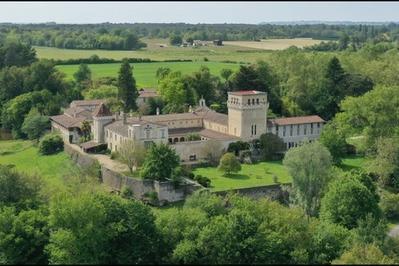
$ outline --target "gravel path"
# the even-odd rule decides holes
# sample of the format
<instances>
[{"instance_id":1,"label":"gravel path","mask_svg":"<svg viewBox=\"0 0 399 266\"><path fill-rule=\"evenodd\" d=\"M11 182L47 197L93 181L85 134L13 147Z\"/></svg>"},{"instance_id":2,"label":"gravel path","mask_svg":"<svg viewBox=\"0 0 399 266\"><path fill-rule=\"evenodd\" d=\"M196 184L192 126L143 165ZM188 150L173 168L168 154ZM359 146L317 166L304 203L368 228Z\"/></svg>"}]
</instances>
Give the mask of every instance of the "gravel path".
<instances>
[{"instance_id":1,"label":"gravel path","mask_svg":"<svg viewBox=\"0 0 399 266\"><path fill-rule=\"evenodd\" d=\"M389 232L388 235L391 237L395 237L399 235L399 225L395 225Z\"/></svg>"}]
</instances>

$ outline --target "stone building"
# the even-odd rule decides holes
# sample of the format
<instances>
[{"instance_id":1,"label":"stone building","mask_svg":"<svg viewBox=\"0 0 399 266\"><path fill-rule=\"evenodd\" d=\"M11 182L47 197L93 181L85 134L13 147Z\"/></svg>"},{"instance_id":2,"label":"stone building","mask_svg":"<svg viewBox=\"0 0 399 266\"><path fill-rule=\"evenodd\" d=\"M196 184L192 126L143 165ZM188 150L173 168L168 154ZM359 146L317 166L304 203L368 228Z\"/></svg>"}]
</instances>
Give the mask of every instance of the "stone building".
<instances>
[{"instance_id":1,"label":"stone building","mask_svg":"<svg viewBox=\"0 0 399 266\"><path fill-rule=\"evenodd\" d=\"M298 146L301 142L305 140L312 141L319 138L320 134L325 122L323 119L316 115L312 116L307 116L293 117L273 119L268 120L268 131L279 136L283 140L286 145L287 149Z\"/></svg>"},{"instance_id":2,"label":"stone building","mask_svg":"<svg viewBox=\"0 0 399 266\"><path fill-rule=\"evenodd\" d=\"M81 144L82 148L86 149L100 145L105 145L112 151L118 151L128 139L135 141L147 146L151 143L168 143L179 154L182 161L194 161L206 157L209 152L205 147L209 147L209 143L216 149L226 150L229 144L238 140L250 141L258 138L267 131L277 134L287 143L287 147L292 147L305 139L313 140L319 136L324 120L317 116L296 117L267 120L267 112L269 105L265 92L249 90L243 91L229 92L227 104L228 114L218 113L207 107L204 99L201 99L198 106L185 113L151 115L136 117L114 114L110 112L103 101L92 102L76 101L67 109L63 115L51 117L53 130L58 130L65 136L63 140L76 143L78 138L82 121L89 120L92 125L93 141Z\"/></svg>"}]
</instances>

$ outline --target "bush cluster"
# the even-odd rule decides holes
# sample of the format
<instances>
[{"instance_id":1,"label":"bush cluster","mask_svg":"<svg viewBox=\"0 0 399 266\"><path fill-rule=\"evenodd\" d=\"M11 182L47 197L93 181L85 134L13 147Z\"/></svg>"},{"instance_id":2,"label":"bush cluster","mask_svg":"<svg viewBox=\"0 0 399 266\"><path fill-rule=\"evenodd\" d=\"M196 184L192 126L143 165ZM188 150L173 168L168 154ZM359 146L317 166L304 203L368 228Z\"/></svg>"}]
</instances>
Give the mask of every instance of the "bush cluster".
<instances>
[{"instance_id":1,"label":"bush cluster","mask_svg":"<svg viewBox=\"0 0 399 266\"><path fill-rule=\"evenodd\" d=\"M63 150L64 146L64 143L60 135L54 134L48 134L43 137L40 141L39 146L39 152L44 155L48 155L57 153Z\"/></svg>"}]
</instances>

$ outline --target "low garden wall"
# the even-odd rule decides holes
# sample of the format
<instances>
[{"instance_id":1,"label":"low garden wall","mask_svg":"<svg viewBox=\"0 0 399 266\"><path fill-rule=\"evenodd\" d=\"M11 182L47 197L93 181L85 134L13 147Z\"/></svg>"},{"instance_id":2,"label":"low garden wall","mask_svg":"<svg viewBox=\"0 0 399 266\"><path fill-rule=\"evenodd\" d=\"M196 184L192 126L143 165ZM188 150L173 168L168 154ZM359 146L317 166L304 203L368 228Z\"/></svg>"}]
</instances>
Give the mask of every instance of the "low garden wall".
<instances>
[{"instance_id":1,"label":"low garden wall","mask_svg":"<svg viewBox=\"0 0 399 266\"><path fill-rule=\"evenodd\" d=\"M129 189L132 193L134 198L142 200L148 196L150 192L156 192L158 201L161 205L170 202L174 202L184 200L186 196L203 187L194 183L188 183L182 184L177 187L175 187L173 183L169 181L163 182L148 180L144 180L127 176L112 170L102 165L100 170L102 183L111 191L119 193L125 188ZM98 161L89 155L75 149L69 144L64 144L64 150L76 164L82 167L89 167Z\"/></svg>"}]
</instances>

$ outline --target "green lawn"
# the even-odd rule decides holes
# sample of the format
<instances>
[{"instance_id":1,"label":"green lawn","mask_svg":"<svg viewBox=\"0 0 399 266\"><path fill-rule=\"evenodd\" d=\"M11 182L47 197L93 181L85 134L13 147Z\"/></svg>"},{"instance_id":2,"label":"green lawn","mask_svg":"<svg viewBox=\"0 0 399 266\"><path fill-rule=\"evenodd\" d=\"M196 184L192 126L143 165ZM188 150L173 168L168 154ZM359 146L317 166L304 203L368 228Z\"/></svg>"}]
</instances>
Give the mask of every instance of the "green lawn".
<instances>
[{"instance_id":1,"label":"green lawn","mask_svg":"<svg viewBox=\"0 0 399 266\"><path fill-rule=\"evenodd\" d=\"M33 145L30 141L15 140L11 141L0 141L0 164L13 164L17 170L30 174L37 174L43 177L45 181L47 181L49 185L57 186L62 184L62 177L74 169L74 165L66 153L62 152L54 155L43 156L38 153L38 148Z\"/></svg>"},{"instance_id":2,"label":"green lawn","mask_svg":"<svg viewBox=\"0 0 399 266\"><path fill-rule=\"evenodd\" d=\"M278 182L285 183L291 182L291 178L288 173L285 167L283 166L281 161L274 161L270 162L263 162L255 164L242 164L242 170L235 174L231 174L229 177L223 176L222 172L218 171L215 167L198 168L194 170L194 174L199 174L207 177L211 179L211 189L214 191L220 191L232 189L251 187L259 186L270 185L274 184L273 179L273 175L276 175L278 178Z\"/></svg>"},{"instance_id":3,"label":"green lawn","mask_svg":"<svg viewBox=\"0 0 399 266\"><path fill-rule=\"evenodd\" d=\"M353 169L359 169L365 166L365 162L368 160L363 156L360 156L355 155L351 156L348 156L342 159L342 163L340 166L343 170L347 171Z\"/></svg>"},{"instance_id":4,"label":"green lawn","mask_svg":"<svg viewBox=\"0 0 399 266\"><path fill-rule=\"evenodd\" d=\"M213 75L220 75L221 69L225 68L235 70L239 69L239 64L214 62L206 62L164 62L142 63L131 64L134 66L133 75L139 87L156 87L157 85L156 72L159 67L167 67L175 71L180 71L184 74L190 74L199 70L201 66L207 66ZM90 64L89 67L92 73L93 80L102 77L117 77L121 63L113 63L111 64ZM74 73L78 70L78 65L61 65L56 67L61 71L65 73L68 79L72 79Z\"/></svg>"}]
</instances>

